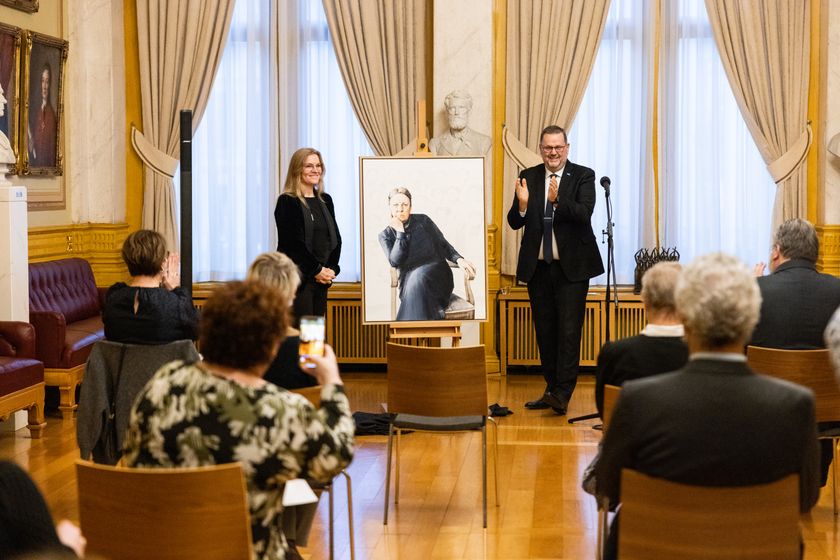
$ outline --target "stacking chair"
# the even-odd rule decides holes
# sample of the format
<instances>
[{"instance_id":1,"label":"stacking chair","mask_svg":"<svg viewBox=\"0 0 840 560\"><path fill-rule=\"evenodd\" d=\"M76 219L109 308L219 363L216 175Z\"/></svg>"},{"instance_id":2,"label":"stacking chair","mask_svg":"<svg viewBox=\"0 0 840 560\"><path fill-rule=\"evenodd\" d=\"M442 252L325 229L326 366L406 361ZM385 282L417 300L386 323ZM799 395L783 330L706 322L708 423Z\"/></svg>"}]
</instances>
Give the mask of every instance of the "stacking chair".
<instances>
[{"instance_id":1,"label":"stacking chair","mask_svg":"<svg viewBox=\"0 0 840 560\"><path fill-rule=\"evenodd\" d=\"M252 537L244 476L239 463L193 468L124 468L108 466L76 460L81 531L87 540L87 553L91 556L124 560L156 559L247 560L252 559Z\"/></svg>"},{"instance_id":2,"label":"stacking chair","mask_svg":"<svg viewBox=\"0 0 840 560\"><path fill-rule=\"evenodd\" d=\"M596 546L596 556L597 560L602 560L603 556L604 548L609 529L609 505L608 501L596 498L598 507L598 522ZM602 434L605 435L621 390L620 386L605 384L604 390Z\"/></svg>"},{"instance_id":3,"label":"stacking chair","mask_svg":"<svg viewBox=\"0 0 840 560\"><path fill-rule=\"evenodd\" d=\"M401 430L444 432L481 430L482 436L483 527L487 528L487 420L495 421L488 416L487 387L484 352L484 346L440 348L405 346L388 342L387 349L388 386L387 397L387 410L392 416L389 428L384 513L383 523L387 525L390 494L392 452L395 432L397 437L394 495L396 505L399 501L399 443ZM498 431L494 429L494 472L496 505L499 506L498 479Z\"/></svg>"},{"instance_id":4,"label":"stacking chair","mask_svg":"<svg viewBox=\"0 0 840 560\"><path fill-rule=\"evenodd\" d=\"M748 346L747 351L748 364L755 371L792 382L809 388L815 394L817 423L840 422L840 389L835 378L828 350L783 350L752 346ZM832 441L833 457L832 465L833 475L833 514L838 516L837 486L840 481L838 462L840 458L837 447L840 440L840 427L819 430L818 435L819 439L828 439Z\"/></svg>"},{"instance_id":5,"label":"stacking chair","mask_svg":"<svg viewBox=\"0 0 840 560\"><path fill-rule=\"evenodd\" d=\"M316 490L322 490L328 492L329 516L329 541L330 559L334 559L334 510L333 487L335 478L326 483L320 483L308 481L311 487ZM352 481L350 476L344 468L340 473L345 478L347 491L348 524L349 534L350 554L351 560L355 560L354 532L352 492ZM321 397L321 385L293 390L293 392L301 395L311 402L316 408L320 407Z\"/></svg>"},{"instance_id":6,"label":"stacking chair","mask_svg":"<svg viewBox=\"0 0 840 560\"><path fill-rule=\"evenodd\" d=\"M618 545L619 557L623 560L675 559L688 560L796 560L800 558L799 507L799 475L790 475L774 483L744 487L704 487L680 484L647 476L636 471L623 469L621 484L621 517Z\"/></svg>"}]
</instances>

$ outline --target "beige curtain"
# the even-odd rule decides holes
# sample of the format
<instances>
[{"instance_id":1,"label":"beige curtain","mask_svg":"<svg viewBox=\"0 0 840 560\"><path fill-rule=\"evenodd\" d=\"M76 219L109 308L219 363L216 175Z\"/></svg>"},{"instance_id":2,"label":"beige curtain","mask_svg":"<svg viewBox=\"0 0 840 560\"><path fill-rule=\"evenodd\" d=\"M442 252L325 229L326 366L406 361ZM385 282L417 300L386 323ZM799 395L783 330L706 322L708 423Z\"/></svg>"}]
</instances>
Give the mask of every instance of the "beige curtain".
<instances>
[{"instance_id":1,"label":"beige curtain","mask_svg":"<svg viewBox=\"0 0 840 560\"><path fill-rule=\"evenodd\" d=\"M143 125L143 132L133 131L133 144L146 165L142 224L144 228L156 230L164 236L171 250L178 248L178 236L173 178L178 163L180 110L193 109L193 129L197 128L203 114L227 38L234 6L234 0L136 0L139 48Z\"/></svg>"},{"instance_id":2,"label":"beige curtain","mask_svg":"<svg viewBox=\"0 0 840 560\"><path fill-rule=\"evenodd\" d=\"M507 0L507 48L506 109L505 122L507 130L532 150L537 151L540 131L549 124L556 124L569 131L586 89L608 13L610 0ZM517 257L522 230L515 232L504 224L502 238L502 257L501 270L503 274L515 274ZM505 162L503 211L505 215L514 196L514 182L519 171L512 159L506 156ZM570 133L569 140L572 144L570 159L574 162L574 139Z\"/></svg>"},{"instance_id":3,"label":"beige curtain","mask_svg":"<svg viewBox=\"0 0 840 560\"><path fill-rule=\"evenodd\" d=\"M811 134L807 119L810 43L810 0L706 0L706 6L723 64L741 112L778 188L774 208L774 226L784 220L796 217L807 217L807 172L805 160L811 141Z\"/></svg>"},{"instance_id":4,"label":"beige curtain","mask_svg":"<svg viewBox=\"0 0 840 560\"><path fill-rule=\"evenodd\" d=\"M416 137L416 100L425 97L425 34L426 0L323 0L330 32L340 68L354 111L371 146L378 156L393 156Z\"/></svg>"}]
</instances>

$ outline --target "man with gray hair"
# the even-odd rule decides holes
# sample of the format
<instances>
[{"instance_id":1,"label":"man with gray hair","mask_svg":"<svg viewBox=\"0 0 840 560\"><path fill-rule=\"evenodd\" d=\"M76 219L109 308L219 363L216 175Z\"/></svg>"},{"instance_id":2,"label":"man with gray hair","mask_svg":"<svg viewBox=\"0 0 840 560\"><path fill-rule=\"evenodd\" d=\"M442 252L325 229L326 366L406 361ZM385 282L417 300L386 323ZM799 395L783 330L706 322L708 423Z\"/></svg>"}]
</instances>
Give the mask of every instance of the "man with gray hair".
<instances>
[{"instance_id":1,"label":"man with gray hair","mask_svg":"<svg viewBox=\"0 0 840 560\"><path fill-rule=\"evenodd\" d=\"M774 237L769 263L772 274L762 277L764 263L757 265L758 284L762 295L760 318L749 344L756 346L781 349L825 349L823 334L832 315L840 305L840 279L831 275L817 272L816 266L819 250L819 242L815 228L810 222L800 219L791 219L780 225ZM832 441L828 439L820 441L821 465L821 486L825 486L833 457ZM835 423L826 423L819 426L820 430L836 428Z\"/></svg>"},{"instance_id":2,"label":"man with gray hair","mask_svg":"<svg viewBox=\"0 0 840 560\"><path fill-rule=\"evenodd\" d=\"M471 95L467 91L455 90L447 95L444 102L448 118L449 127L447 131L431 139L428 147L433 154L445 156L484 156L489 155L491 144L491 138L469 128L469 117L473 103Z\"/></svg>"},{"instance_id":3,"label":"man with gray hair","mask_svg":"<svg viewBox=\"0 0 840 560\"><path fill-rule=\"evenodd\" d=\"M750 340L750 345L780 349L815 349L824 348L823 333L831 316L840 305L840 279L830 275L817 272L816 263L819 251L819 243L815 227L804 219L791 219L780 225L774 237L769 264L772 274L763 277L764 263L757 265L758 284L762 294L762 303L759 322Z\"/></svg>"},{"instance_id":4,"label":"man with gray hair","mask_svg":"<svg viewBox=\"0 0 840 560\"><path fill-rule=\"evenodd\" d=\"M632 469L652 477L696 486L747 486L770 483L792 474L799 475L801 512L809 512L819 497L817 437L813 394L805 388L755 373L747 365L743 349L758 319L761 297L755 280L745 266L732 256L714 254L698 258L684 269L674 294L677 312L683 322L690 358L687 366L675 372L629 381L624 385L603 444L602 454L596 470L596 492L616 504L620 501L621 469ZM605 550L605 558L614 558L618 515Z\"/></svg>"}]
</instances>

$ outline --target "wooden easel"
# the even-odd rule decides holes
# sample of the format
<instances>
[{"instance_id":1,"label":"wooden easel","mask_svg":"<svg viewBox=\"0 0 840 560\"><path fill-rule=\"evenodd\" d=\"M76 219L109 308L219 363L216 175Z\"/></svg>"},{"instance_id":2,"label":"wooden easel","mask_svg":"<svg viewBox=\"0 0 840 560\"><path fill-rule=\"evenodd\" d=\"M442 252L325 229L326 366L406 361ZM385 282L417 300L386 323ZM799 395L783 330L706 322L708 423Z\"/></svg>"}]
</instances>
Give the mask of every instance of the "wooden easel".
<instances>
[{"instance_id":1,"label":"wooden easel","mask_svg":"<svg viewBox=\"0 0 840 560\"><path fill-rule=\"evenodd\" d=\"M460 346L461 336L461 321L453 320L443 320L439 321L433 321L413 322L409 324L401 323L390 323L388 331L390 341L401 341L406 342L411 339L418 339L422 340L451 338L453 348ZM428 146L428 135L426 129L426 101L420 98L417 102L417 125L418 135L416 141L416 150L413 157L428 157L432 156Z\"/></svg>"}]
</instances>

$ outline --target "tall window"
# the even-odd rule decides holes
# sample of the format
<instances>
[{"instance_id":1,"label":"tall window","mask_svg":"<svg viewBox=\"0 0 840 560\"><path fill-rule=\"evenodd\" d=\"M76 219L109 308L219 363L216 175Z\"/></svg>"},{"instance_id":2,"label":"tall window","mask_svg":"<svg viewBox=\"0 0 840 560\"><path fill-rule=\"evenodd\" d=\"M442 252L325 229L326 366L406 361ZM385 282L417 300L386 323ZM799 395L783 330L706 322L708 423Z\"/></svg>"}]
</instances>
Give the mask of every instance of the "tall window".
<instances>
[{"instance_id":1,"label":"tall window","mask_svg":"<svg viewBox=\"0 0 840 560\"><path fill-rule=\"evenodd\" d=\"M299 0L300 9L300 23L302 31L301 49L299 53L301 77L299 84L300 113L306 118L300 119L299 145L316 147L322 153L328 170L325 176L325 187L335 201L336 219L342 235L342 248L338 281L356 282L361 280L360 262L359 157L374 155L353 111L330 38L327 21L322 2Z\"/></svg>"},{"instance_id":2,"label":"tall window","mask_svg":"<svg viewBox=\"0 0 840 560\"><path fill-rule=\"evenodd\" d=\"M653 137L653 63L656 32L661 36L658 84L659 113L658 148L660 245L679 249L683 263L711 251L726 251L749 263L766 260L769 247L772 208L775 187L742 118L722 66L703 0L682 0L660 3L663 10L659 31L655 27L655 1L613 0L588 88L570 134L571 150L570 159L594 168L598 178L604 175L611 177L615 230L615 261L618 283L633 283L634 254L640 247L653 247L656 242ZM597 235L607 225L603 191L597 186L598 196L592 223ZM592 283L605 283L604 275ZM602 254L606 260L606 245L602 245Z\"/></svg>"}]
</instances>

